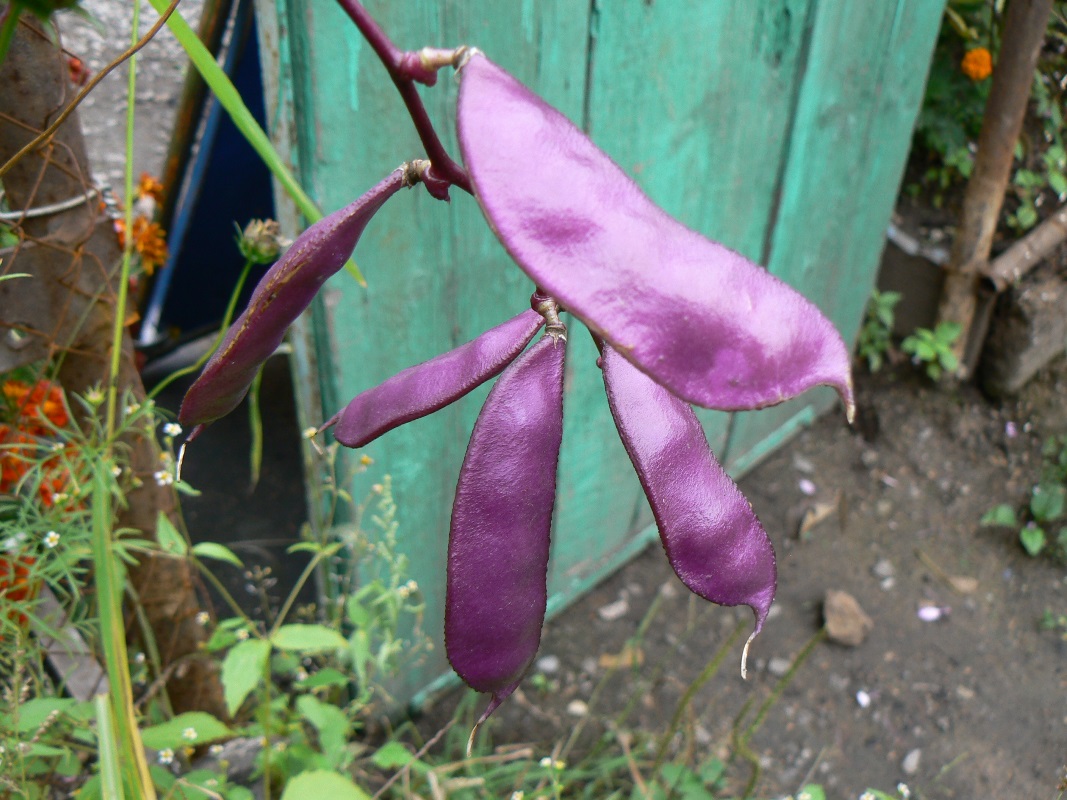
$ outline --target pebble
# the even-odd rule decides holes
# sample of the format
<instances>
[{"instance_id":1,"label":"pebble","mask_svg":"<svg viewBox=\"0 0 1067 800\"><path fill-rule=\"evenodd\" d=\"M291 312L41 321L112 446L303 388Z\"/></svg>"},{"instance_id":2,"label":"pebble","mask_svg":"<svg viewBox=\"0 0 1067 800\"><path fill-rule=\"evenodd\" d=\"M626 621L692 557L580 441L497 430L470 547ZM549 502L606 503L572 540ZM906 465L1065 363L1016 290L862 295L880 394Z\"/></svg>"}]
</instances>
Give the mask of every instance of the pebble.
<instances>
[{"instance_id":1,"label":"pebble","mask_svg":"<svg viewBox=\"0 0 1067 800\"><path fill-rule=\"evenodd\" d=\"M587 715L589 710L587 703L579 699L575 699L568 704L566 710L569 715L576 717L583 717Z\"/></svg>"},{"instance_id":2,"label":"pebble","mask_svg":"<svg viewBox=\"0 0 1067 800\"><path fill-rule=\"evenodd\" d=\"M876 577L884 579L893 577L895 574L895 568L892 562L889 559L883 558L877 561L872 568L872 572Z\"/></svg>"},{"instance_id":3,"label":"pebble","mask_svg":"<svg viewBox=\"0 0 1067 800\"><path fill-rule=\"evenodd\" d=\"M536 665L537 671L546 674L554 674L559 671L561 664L559 657L552 655L545 655L537 660Z\"/></svg>"},{"instance_id":4,"label":"pebble","mask_svg":"<svg viewBox=\"0 0 1067 800\"><path fill-rule=\"evenodd\" d=\"M605 621L611 622L619 619L625 616L629 610L629 606L626 598L621 598L600 608L597 611L599 617Z\"/></svg>"},{"instance_id":5,"label":"pebble","mask_svg":"<svg viewBox=\"0 0 1067 800\"><path fill-rule=\"evenodd\" d=\"M767 663L767 671L773 675L780 677L784 675L789 671L791 664L790 660L782 657L771 657Z\"/></svg>"},{"instance_id":6,"label":"pebble","mask_svg":"<svg viewBox=\"0 0 1067 800\"><path fill-rule=\"evenodd\" d=\"M854 597L845 592L836 590L827 590L823 604L823 612L828 636L831 641L848 646L858 646L862 643L873 626L873 621L868 617Z\"/></svg>"},{"instance_id":7,"label":"pebble","mask_svg":"<svg viewBox=\"0 0 1067 800\"><path fill-rule=\"evenodd\" d=\"M921 749L917 748L907 753L901 763L901 769L907 775L913 775L917 773L921 760L922 753Z\"/></svg>"}]
</instances>

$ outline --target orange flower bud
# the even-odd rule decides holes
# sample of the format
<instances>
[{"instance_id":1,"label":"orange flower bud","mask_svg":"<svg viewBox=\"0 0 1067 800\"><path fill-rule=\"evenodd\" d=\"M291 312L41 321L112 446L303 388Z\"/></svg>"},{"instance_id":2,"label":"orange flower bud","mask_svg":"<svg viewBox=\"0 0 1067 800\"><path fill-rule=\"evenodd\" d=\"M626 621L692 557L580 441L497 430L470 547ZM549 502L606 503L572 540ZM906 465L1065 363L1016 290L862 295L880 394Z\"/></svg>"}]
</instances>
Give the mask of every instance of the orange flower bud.
<instances>
[{"instance_id":1,"label":"orange flower bud","mask_svg":"<svg viewBox=\"0 0 1067 800\"><path fill-rule=\"evenodd\" d=\"M993 62L991 53L987 48L979 47L967 51L961 62L961 71L973 81L978 82L988 78L993 72Z\"/></svg>"}]
</instances>

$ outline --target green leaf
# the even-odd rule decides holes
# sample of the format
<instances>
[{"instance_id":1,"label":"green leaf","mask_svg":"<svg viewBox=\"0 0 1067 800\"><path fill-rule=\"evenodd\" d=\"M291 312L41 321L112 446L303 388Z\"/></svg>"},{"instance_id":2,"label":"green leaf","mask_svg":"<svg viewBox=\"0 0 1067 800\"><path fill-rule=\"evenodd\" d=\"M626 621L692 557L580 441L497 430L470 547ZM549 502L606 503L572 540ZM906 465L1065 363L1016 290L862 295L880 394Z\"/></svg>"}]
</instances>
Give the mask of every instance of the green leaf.
<instances>
[{"instance_id":1,"label":"green leaf","mask_svg":"<svg viewBox=\"0 0 1067 800\"><path fill-rule=\"evenodd\" d=\"M193 546L192 553L198 557L216 560L231 564L239 568L243 568L243 564L239 558L226 546L212 542L202 542Z\"/></svg>"},{"instance_id":2,"label":"green leaf","mask_svg":"<svg viewBox=\"0 0 1067 800\"><path fill-rule=\"evenodd\" d=\"M1049 170L1048 177L1049 186L1056 195L1061 199L1067 194L1067 175L1061 172Z\"/></svg>"},{"instance_id":3,"label":"green leaf","mask_svg":"<svg viewBox=\"0 0 1067 800\"><path fill-rule=\"evenodd\" d=\"M349 779L336 772L324 770L315 770L301 773L289 781L280 800L307 800L307 798L329 798L329 800L370 800L370 796Z\"/></svg>"},{"instance_id":4,"label":"green leaf","mask_svg":"<svg viewBox=\"0 0 1067 800\"><path fill-rule=\"evenodd\" d=\"M298 651L306 653L311 653L342 649L346 647L348 643L340 633L326 626L318 624L290 624L281 626L270 638L272 644L281 650Z\"/></svg>"},{"instance_id":5,"label":"green leaf","mask_svg":"<svg viewBox=\"0 0 1067 800\"><path fill-rule=\"evenodd\" d=\"M1030 503L1031 512L1036 520L1040 522L1045 522L1057 519L1063 515L1066 501L1065 489L1062 485L1041 483L1034 488Z\"/></svg>"},{"instance_id":6,"label":"green leaf","mask_svg":"<svg viewBox=\"0 0 1067 800\"><path fill-rule=\"evenodd\" d=\"M142 729L142 740L146 746L156 750L167 748L177 750L184 746L208 743L231 737L234 733L230 728L213 716L205 712L188 712L179 715L164 723Z\"/></svg>"},{"instance_id":7,"label":"green leaf","mask_svg":"<svg viewBox=\"0 0 1067 800\"><path fill-rule=\"evenodd\" d=\"M160 511L157 518L156 539L161 550L168 555L181 556L186 554L188 546L184 536L179 532L165 512Z\"/></svg>"},{"instance_id":8,"label":"green leaf","mask_svg":"<svg viewBox=\"0 0 1067 800\"><path fill-rule=\"evenodd\" d=\"M1030 556L1035 557L1039 555L1043 549L1046 543L1046 536L1043 529L1035 525L1029 525L1022 528L1019 535L1021 543L1024 549Z\"/></svg>"},{"instance_id":9,"label":"green leaf","mask_svg":"<svg viewBox=\"0 0 1067 800\"><path fill-rule=\"evenodd\" d=\"M409 764L413 765L412 769L418 772L428 772L431 768L420 761L414 759L414 755L398 741L388 741L371 756L371 761L378 767L385 770L398 770Z\"/></svg>"},{"instance_id":10,"label":"green leaf","mask_svg":"<svg viewBox=\"0 0 1067 800\"><path fill-rule=\"evenodd\" d=\"M79 701L69 698L45 697L31 699L18 706L19 716L15 732L24 733L35 731L42 726L51 714L55 712L64 713ZM8 713L0 715L0 730L10 729L12 725L12 716Z\"/></svg>"},{"instance_id":11,"label":"green leaf","mask_svg":"<svg viewBox=\"0 0 1067 800\"><path fill-rule=\"evenodd\" d=\"M270 642L259 639L250 639L239 643L230 650L223 662L221 669L221 678L227 710L231 716L235 714L248 695L262 680L269 657L271 647Z\"/></svg>"},{"instance_id":12,"label":"green leaf","mask_svg":"<svg viewBox=\"0 0 1067 800\"><path fill-rule=\"evenodd\" d=\"M981 519L980 524L984 526L999 526L1015 528L1020 526L1014 509L1011 505L1005 504L1000 504L989 510Z\"/></svg>"},{"instance_id":13,"label":"green leaf","mask_svg":"<svg viewBox=\"0 0 1067 800\"><path fill-rule=\"evenodd\" d=\"M797 795L797 799L806 798L806 800L826 800L826 796L822 786L815 784L808 784L803 787Z\"/></svg>"},{"instance_id":14,"label":"green leaf","mask_svg":"<svg viewBox=\"0 0 1067 800\"><path fill-rule=\"evenodd\" d=\"M299 696L296 701L296 707L301 716L316 729L323 754L327 756L332 765L336 767L341 766L346 755L346 744L351 728L351 722L343 711L335 706L323 702L312 695L305 694Z\"/></svg>"},{"instance_id":15,"label":"green leaf","mask_svg":"<svg viewBox=\"0 0 1067 800\"><path fill-rule=\"evenodd\" d=\"M325 668L294 684L299 688L306 690L311 690L328 687L338 687L347 685L351 679L348 676L336 669L332 668Z\"/></svg>"}]
</instances>

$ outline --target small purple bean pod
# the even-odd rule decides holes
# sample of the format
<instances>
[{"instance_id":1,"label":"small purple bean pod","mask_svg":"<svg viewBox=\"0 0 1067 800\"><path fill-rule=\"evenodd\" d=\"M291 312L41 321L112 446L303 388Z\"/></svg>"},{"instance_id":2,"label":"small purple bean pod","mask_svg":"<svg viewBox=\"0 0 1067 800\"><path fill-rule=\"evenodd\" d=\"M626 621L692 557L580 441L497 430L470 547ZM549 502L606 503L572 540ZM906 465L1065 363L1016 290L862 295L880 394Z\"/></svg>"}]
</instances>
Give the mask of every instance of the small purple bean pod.
<instances>
[{"instance_id":1,"label":"small purple bean pod","mask_svg":"<svg viewBox=\"0 0 1067 800\"><path fill-rule=\"evenodd\" d=\"M836 387L851 415L852 399L849 351L831 322L805 297L743 256L685 227L661 209L602 151L571 122L476 50L459 67L460 86L457 113L458 139L477 200L496 235L519 266L544 290L632 363L680 398L704 407L725 410L749 410L777 404L821 383Z\"/></svg>"},{"instance_id":2,"label":"small purple bean pod","mask_svg":"<svg viewBox=\"0 0 1067 800\"><path fill-rule=\"evenodd\" d=\"M744 495L715 459L693 409L625 360L607 344L603 346L600 361L609 404L615 424L650 504L670 564L683 583L696 594L719 605L749 605L756 615L756 627L748 643L759 633L767 617L776 590L776 564L772 544ZM745 675L745 655L741 673Z\"/></svg>"},{"instance_id":3,"label":"small purple bean pod","mask_svg":"<svg viewBox=\"0 0 1067 800\"><path fill-rule=\"evenodd\" d=\"M489 330L464 345L421 364L406 369L373 388L360 393L347 406L324 425L324 429L334 425L334 437L343 445L354 448L362 447L393 428L432 413L457 400L499 373L520 354L544 323L543 317L536 310L528 310Z\"/></svg>"},{"instance_id":4,"label":"small purple bean pod","mask_svg":"<svg viewBox=\"0 0 1067 800\"><path fill-rule=\"evenodd\" d=\"M351 204L325 217L302 233L280 259L268 270L255 289L246 309L230 328L220 346L184 397L178 419L184 426L194 426L186 441L191 441L207 424L231 412L243 399L263 362L277 349L290 325L306 308L327 279L339 271L351 254L368 223L381 206L402 187L418 180L419 169L425 169L425 161L404 165Z\"/></svg>"},{"instance_id":5,"label":"small purple bean pod","mask_svg":"<svg viewBox=\"0 0 1067 800\"><path fill-rule=\"evenodd\" d=\"M535 658L547 604L546 578L562 424L565 337L557 326L509 366L493 386L475 425L460 473L452 513L447 562L445 637L447 657L455 670L470 687L493 695L479 725L512 693Z\"/></svg>"}]
</instances>

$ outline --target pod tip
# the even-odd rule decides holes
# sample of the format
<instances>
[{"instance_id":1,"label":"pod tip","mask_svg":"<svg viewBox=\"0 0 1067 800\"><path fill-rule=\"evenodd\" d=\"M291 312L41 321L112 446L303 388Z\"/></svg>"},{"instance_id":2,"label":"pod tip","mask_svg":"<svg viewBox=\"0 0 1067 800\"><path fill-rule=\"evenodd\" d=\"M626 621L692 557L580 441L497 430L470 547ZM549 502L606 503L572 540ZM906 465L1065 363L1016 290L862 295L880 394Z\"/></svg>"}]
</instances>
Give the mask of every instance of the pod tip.
<instances>
[{"instance_id":1,"label":"pod tip","mask_svg":"<svg viewBox=\"0 0 1067 800\"><path fill-rule=\"evenodd\" d=\"M741 676L743 680L747 680L747 661L750 645L759 633L759 628L750 635L743 648L741 660Z\"/></svg>"}]
</instances>

